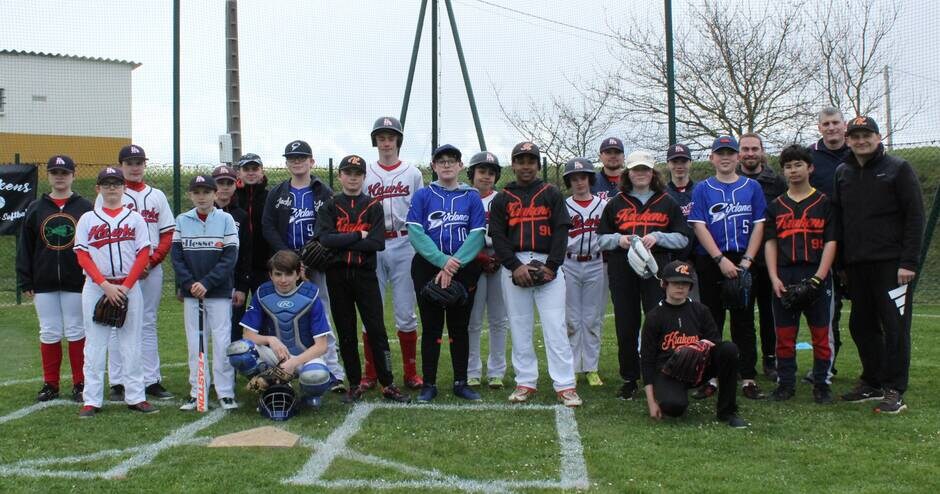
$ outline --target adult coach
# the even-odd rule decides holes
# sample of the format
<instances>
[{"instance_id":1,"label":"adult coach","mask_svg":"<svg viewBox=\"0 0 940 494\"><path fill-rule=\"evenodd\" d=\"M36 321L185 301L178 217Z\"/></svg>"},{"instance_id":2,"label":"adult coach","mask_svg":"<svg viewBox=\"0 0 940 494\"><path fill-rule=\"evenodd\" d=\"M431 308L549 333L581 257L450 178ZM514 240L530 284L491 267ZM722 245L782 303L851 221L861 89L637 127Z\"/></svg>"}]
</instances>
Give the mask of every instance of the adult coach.
<instances>
[{"instance_id":1,"label":"adult coach","mask_svg":"<svg viewBox=\"0 0 940 494\"><path fill-rule=\"evenodd\" d=\"M413 287L410 266L415 253L407 235L406 221L411 202L415 192L424 186L422 174L414 165L404 163L398 158L403 139L403 127L395 117L380 117L375 121L371 135L372 146L378 150L378 161L369 165L364 184L366 194L382 203L384 213L386 236L385 250L377 252L377 274L381 296L384 302L387 284L391 282L395 324L401 349L404 372L404 383L408 388L419 389L424 382L417 372L417 317L415 313L416 297ZM368 388L374 387L377 378L369 345L365 344L366 369L363 384ZM363 341L368 342L368 334L363 331Z\"/></svg>"},{"instance_id":2,"label":"adult coach","mask_svg":"<svg viewBox=\"0 0 940 494\"><path fill-rule=\"evenodd\" d=\"M924 212L919 179L909 163L900 158L886 154L876 122L871 117L861 116L850 120L847 129L847 140L851 153L836 172L832 202L836 209L841 240L841 262L847 278L848 292L853 303L850 316L850 331L858 350L863 371L855 388L843 396L844 401L857 402L881 399L874 410L878 413L895 414L907 409L902 397L908 387L911 319L913 312L911 282L915 279L923 238Z\"/></svg>"},{"instance_id":3,"label":"adult coach","mask_svg":"<svg viewBox=\"0 0 940 494\"><path fill-rule=\"evenodd\" d=\"M594 181L591 187L591 193L603 200L608 200L617 194L619 189L621 176L624 170L624 147L622 142L619 138L613 137L606 137L601 142L599 154L602 165L602 169L596 172Z\"/></svg>"},{"instance_id":4,"label":"adult coach","mask_svg":"<svg viewBox=\"0 0 940 494\"><path fill-rule=\"evenodd\" d=\"M268 179L264 172L262 160L257 154L248 153L240 157L238 164L238 179L235 192L237 205L246 212L248 221L245 227L248 231L251 248L251 277L249 283L252 290L269 280L267 263L273 253L264 235L262 224L264 208L268 192L267 189Z\"/></svg>"},{"instance_id":5,"label":"adult coach","mask_svg":"<svg viewBox=\"0 0 940 494\"><path fill-rule=\"evenodd\" d=\"M37 396L37 401L48 401L59 397L60 371L62 359L62 337L67 338L73 385L71 397L74 401L81 402L84 383L83 370L83 357L85 338L81 307L81 293L85 279L73 250L76 223L80 217L94 207L89 201L72 191L75 167L73 160L66 155L55 155L48 160L46 169L51 190L28 205L18 240L16 267L20 290L33 299L39 323L40 350L44 383Z\"/></svg>"},{"instance_id":6,"label":"adult coach","mask_svg":"<svg viewBox=\"0 0 940 494\"><path fill-rule=\"evenodd\" d=\"M143 147L133 144L121 148L118 159L125 181L122 201L125 207L139 213L147 224L147 231L151 245L150 258L146 268L140 278L140 289L143 299L141 336L141 362L146 394L154 399L169 399L175 396L162 386L158 341L157 314L162 297L163 281L162 262L170 251L175 221L165 193L145 183L144 179L148 160ZM110 401L123 401L124 386L122 350L117 337L113 335L109 346L109 380L111 384ZM99 195L94 205L100 206L103 198Z\"/></svg>"}]
</instances>

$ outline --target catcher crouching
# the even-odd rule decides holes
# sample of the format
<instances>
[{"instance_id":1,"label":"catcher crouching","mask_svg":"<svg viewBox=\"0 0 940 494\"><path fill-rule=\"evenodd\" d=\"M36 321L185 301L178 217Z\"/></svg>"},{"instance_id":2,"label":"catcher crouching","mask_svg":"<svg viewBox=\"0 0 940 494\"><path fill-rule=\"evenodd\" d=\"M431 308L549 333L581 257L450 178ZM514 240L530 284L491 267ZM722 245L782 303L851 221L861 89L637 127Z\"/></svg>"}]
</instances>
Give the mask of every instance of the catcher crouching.
<instances>
[{"instance_id":1,"label":"catcher crouching","mask_svg":"<svg viewBox=\"0 0 940 494\"><path fill-rule=\"evenodd\" d=\"M641 366L650 416L658 421L662 416L679 417L688 409L688 390L704 382L711 377L718 377L717 419L734 428L746 428L750 424L737 415L736 390L736 378L738 362L738 348L733 342L721 342L721 334L706 306L688 299L693 283L693 269L690 264L682 261L674 261L664 267L661 274L662 283L666 296L662 304L649 312L642 328Z\"/></svg>"}]
</instances>

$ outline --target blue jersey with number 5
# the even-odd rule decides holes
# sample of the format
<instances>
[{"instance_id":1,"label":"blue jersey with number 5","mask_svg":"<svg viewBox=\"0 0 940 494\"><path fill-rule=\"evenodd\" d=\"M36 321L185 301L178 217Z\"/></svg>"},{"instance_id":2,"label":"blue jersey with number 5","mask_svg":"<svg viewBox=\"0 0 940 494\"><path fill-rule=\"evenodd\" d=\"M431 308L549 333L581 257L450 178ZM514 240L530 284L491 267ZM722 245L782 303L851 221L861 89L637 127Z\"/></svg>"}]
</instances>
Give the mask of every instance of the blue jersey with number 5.
<instances>
[{"instance_id":1,"label":"blue jersey with number 5","mask_svg":"<svg viewBox=\"0 0 940 494\"><path fill-rule=\"evenodd\" d=\"M688 223L704 223L722 252L745 252L755 224L765 220L766 202L760 185L754 180L742 176L732 183L722 183L714 176L695 184L693 192L693 206L688 218ZM697 254L708 255L703 247L699 244L696 248Z\"/></svg>"}]
</instances>

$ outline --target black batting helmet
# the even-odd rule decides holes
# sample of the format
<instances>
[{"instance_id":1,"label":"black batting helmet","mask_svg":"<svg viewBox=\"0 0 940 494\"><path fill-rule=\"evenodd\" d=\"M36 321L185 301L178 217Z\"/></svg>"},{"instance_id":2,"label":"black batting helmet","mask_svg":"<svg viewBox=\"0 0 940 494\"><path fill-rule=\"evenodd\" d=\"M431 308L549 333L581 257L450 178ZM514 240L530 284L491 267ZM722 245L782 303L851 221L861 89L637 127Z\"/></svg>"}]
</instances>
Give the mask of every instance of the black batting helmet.
<instances>
[{"instance_id":1,"label":"black batting helmet","mask_svg":"<svg viewBox=\"0 0 940 494\"><path fill-rule=\"evenodd\" d=\"M562 177L565 183L566 187L571 187L570 178L571 175L579 173L584 173L588 174L590 186L593 186L596 181L596 176L593 165L591 163L587 158L579 157L568 161L565 165Z\"/></svg>"},{"instance_id":2,"label":"black batting helmet","mask_svg":"<svg viewBox=\"0 0 940 494\"><path fill-rule=\"evenodd\" d=\"M292 417L297 411L297 400L296 395L292 387L288 384L276 384L269 387L259 395L258 410L263 417L276 421L285 421Z\"/></svg>"},{"instance_id":3,"label":"black batting helmet","mask_svg":"<svg viewBox=\"0 0 940 494\"><path fill-rule=\"evenodd\" d=\"M501 174L501 168L498 159L492 152L483 151L473 155L470 160L468 169L467 170L467 176L472 185L474 177L474 172L477 167L484 167L492 169L496 173L495 182L499 181Z\"/></svg>"},{"instance_id":4,"label":"black batting helmet","mask_svg":"<svg viewBox=\"0 0 940 494\"><path fill-rule=\"evenodd\" d=\"M403 137L403 127L401 123L396 117L384 116L377 119L374 124L371 133L371 139L373 147L377 146L376 135L378 132L385 131L389 131L397 134L398 148L401 148Z\"/></svg>"}]
</instances>

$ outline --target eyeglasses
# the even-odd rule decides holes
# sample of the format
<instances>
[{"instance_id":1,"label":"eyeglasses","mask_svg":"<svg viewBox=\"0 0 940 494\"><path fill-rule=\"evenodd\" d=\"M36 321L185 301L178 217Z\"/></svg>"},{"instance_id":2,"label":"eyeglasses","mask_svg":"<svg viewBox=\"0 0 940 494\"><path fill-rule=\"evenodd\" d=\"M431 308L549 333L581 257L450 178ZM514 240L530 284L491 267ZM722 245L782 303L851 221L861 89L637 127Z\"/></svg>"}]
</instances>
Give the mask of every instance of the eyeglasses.
<instances>
[{"instance_id":1,"label":"eyeglasses","mask_svg":"<svg viewBox=\"0 0 940 494\"><path fill-rule=\"evenodd\" d=\"M459 165L460 161L452 159L442 159L440 160L435 160L434 163L435 164L439 166L454 166Z\"/></svg>"},{"instance_id":2,"label":"eyeglasses","mask_svg":"<svg viewBox=\"0 0 940 494\"><path fill-rule=\"evenodd\" d=\"M306 162L310 157L306 156L295 156L293 157L289 157L286 159L287 163L292 164L298 164Z\"/></svg>"}]
</instances>

